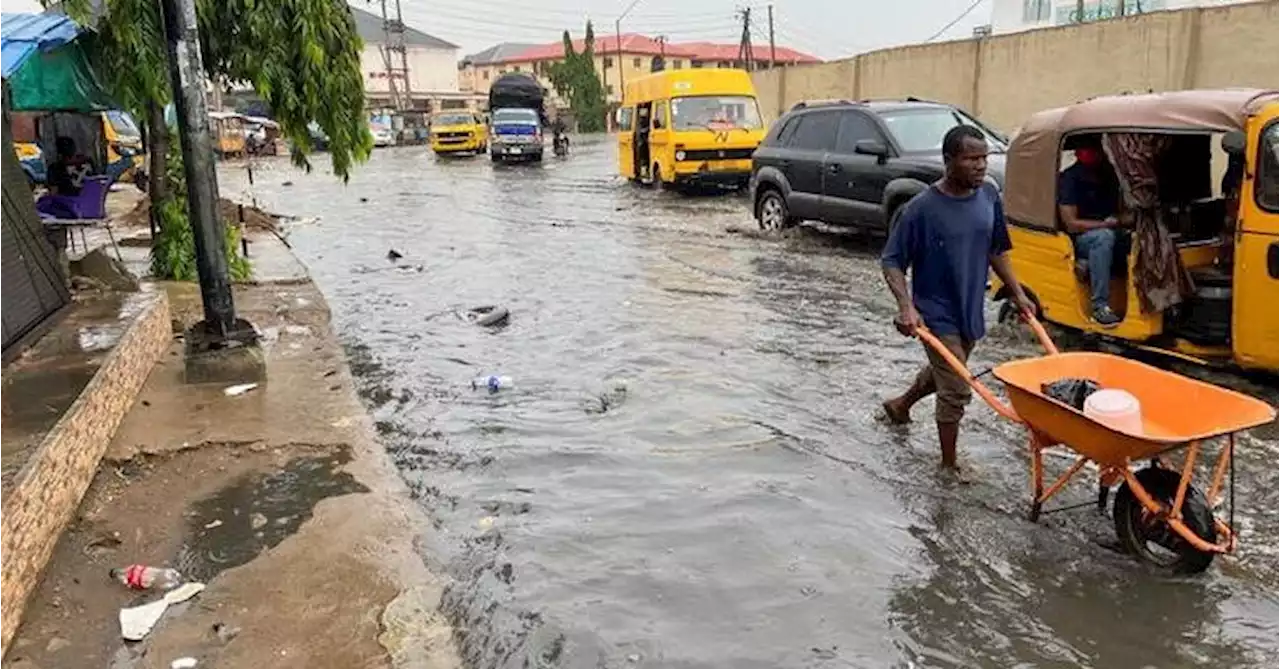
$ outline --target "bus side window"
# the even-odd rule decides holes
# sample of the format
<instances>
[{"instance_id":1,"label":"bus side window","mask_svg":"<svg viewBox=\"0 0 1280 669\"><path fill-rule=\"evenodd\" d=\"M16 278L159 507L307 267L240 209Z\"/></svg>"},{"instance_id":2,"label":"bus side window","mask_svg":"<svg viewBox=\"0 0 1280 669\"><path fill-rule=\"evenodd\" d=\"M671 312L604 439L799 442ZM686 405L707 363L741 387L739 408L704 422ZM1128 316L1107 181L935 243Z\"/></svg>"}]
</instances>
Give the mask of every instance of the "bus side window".
<instances>
[{"instance_id":1,"label":"bus side window","mask_svg":"<svg viewBox=\"0 0 1280 669\"><path fill-rule=\"evenodd\" d=\"M664 101L656 103L653 117L652 128L660 130L667 127L667 103Z\"/></svg>"},{"instance_id":2,"label":"bus side window","mask_svg":"<svg viewBox=\"0 0 1280 669\"><path fill-rule=\"evenodd\" d=\"M630 132L633 128L634 107L623 107L618 109L618 130L621 132Z\"/></svg>"}]
</instances>

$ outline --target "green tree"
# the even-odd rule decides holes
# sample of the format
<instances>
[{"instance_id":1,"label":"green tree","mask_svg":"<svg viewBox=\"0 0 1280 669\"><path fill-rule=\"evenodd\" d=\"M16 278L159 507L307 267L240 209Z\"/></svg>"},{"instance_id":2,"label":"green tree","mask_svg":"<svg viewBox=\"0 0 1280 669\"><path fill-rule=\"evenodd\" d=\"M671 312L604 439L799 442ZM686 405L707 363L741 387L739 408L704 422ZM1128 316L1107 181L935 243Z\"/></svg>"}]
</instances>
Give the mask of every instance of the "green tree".
<instances>
[{"instance_id":1,"label":"green tree","mask_svg":"<svg viewBox=\"0 0 1280 669\"><path fill-rule=\"evenodd\" d=\"M549 66L548 75L558 95L568 99L580 130L586 132L602 132L605 128L606 100L604 88L595 69L594 52L594 35L592 23L587 21L582 52L576 52L569 30L563 33L564 60Z\"/></svg>"},{"instance_id":2,"label":"green tree","mask_svg":"<svg viewBox=\"0 0 1280 669\"><path fill-rule=\"evenodd\" d=\"M373 143L365 118L363 84L359 60L363 44L346 3L336 0L197 0L202 60L206 73L213 81L250 84L270 107L283 135L291 141L294 163L309 170L310 124L313 120L326 134L334 174L346 181L353 163L367 159ZM149 193L160 234L153 247L153 273L162 278L182 278L184 262L194 258L194 246L185 208L175 199L184 197L180 153L174 152L162 109L172 99L163 26L158 0L102 0L95 12L89 0L69 0L62 5L72 18L95 29L89 50L108 88L124 107L146 121L152 172ZM232 268L244 267L242 260L232 256Z\"/></svg>"}]
</instances>

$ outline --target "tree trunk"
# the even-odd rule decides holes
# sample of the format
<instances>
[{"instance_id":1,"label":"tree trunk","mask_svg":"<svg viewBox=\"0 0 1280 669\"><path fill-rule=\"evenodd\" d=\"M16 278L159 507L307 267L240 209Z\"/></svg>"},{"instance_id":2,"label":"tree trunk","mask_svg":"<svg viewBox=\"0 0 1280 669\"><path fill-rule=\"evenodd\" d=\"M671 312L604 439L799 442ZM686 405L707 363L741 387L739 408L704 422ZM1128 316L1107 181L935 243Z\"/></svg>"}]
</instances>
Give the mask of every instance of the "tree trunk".
<instances>
[{"instance_id":1,"label":"tree trunk","mask_svg":"<svg viewBox=\"0 0 1280 669\"><path fill-rule=\"evenodd\" d=\"M164 115L164 107L152 101L148 107L148 150L150 157L148 192L153 205L167 197L167 183L166 179L169 142L169 134Z\"/></svg>"},{"instance_id":2,"label":"tree trunk","mask_svg":"<svg viewBox=\"0 0 1280 669\"><path fill-rule=\"evenodd\" d=\"M150 157L148 173L148 195L151 206L149 216L153 245L160 230L159 213L159 203L163 201L167 195L167 162L169 143L168 127L165 122L164 107L151 101L148 105L147 134L147 149Z\"/></svg>"}]
</instances>

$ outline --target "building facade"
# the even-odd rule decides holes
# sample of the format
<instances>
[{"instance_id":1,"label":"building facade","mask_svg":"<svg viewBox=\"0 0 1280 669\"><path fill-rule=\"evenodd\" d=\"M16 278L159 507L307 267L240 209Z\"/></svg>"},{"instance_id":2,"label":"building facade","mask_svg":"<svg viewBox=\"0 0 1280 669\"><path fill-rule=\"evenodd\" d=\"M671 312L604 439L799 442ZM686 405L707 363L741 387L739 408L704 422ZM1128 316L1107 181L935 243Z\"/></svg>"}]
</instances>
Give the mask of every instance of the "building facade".
<instances>
[{"instance_id":1,"label":"building facade","mask_svg":"<svg viewBox=\"0 0 1280 669\"><path fill-rule=\"evenodd\" d=\"M616 36L597 37L594 45L595 67L610 103L618 103L625 82L661 69L676 69L713 67L724 68L745 66L739 60L739 45L704 42L678 43L638 34L623 34L620 41ZM557 42L538 45L504 43L465 58L459 63L459 80L466 91L487 94L491 82L506 72L524 72L532 74L547 88L553 106L562 106L553 91L547 72L550 65L564 59L563 42ZM785 47L777 47L771 51L769 47L756 45L752 51L754 69L765 69L779 65L821 62L819 58ZM583 40L575 40L574 49L580 51L583 47Z\"/></svg>"},{"instance_id":2,"label":"building facade","mask_svg":"<svg viewBox=\"0 0 1280 669\"><path fill-rule=\"evenodd\" d=\"M351 11L364 46L360 60L367 106L376 109L394 109L398 97L405 108L423 111L475 107L474 97L460 91L457 61L458 46L439 38L407 26L403 27L402 38L395 34L389 35L382 17L352 6ZM388 49L389 37L392 44L404 43L404 63L398 50Z\"/></svg>"},{"instance_id":3,"label":"building facade","mask_svg":"<svg viewBox=\"0 0 1280 669\"><path fill-rule=\"evenodd\" d=\"M1235 4L1246 0L1086 0L1082 3L1075 0L994 0L992 12L991 34L1003 34L1025 30L1116 18L1157 11Z\"/></svg>"}]
</instances>

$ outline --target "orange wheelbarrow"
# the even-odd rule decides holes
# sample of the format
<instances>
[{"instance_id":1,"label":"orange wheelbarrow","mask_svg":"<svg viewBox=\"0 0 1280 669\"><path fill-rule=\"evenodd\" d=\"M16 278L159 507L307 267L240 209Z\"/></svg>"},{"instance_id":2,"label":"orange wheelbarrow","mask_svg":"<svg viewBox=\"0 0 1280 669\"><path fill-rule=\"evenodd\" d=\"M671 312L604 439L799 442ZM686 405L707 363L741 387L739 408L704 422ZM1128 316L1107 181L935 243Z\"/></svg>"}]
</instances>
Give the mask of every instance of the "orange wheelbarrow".
<instances>
[{"instance_id":1,"label":"orange wheelbarrow","mask_svg":"<svg viewBox=\"0 0 1280 669\"><path fill-rule=\"evenodd\" d=\"M1180 573L1199 573L1207 568L1216 554L1234 551L1234 461L1235 433L1274 421L1277 412L1263 401L1118 356L1083 352L1060 353L1040 323L1033 318L1027 320L1048 355L1000 364L991 371L1004 384L1009 401L1006 405L923 327L918 332L919 337L941 355L998 414L1028 427L1032 493L1030 521L1037 521L1045 504L1091 461L1099 470L1098 510L1105 513L1109 490L1118 484L1112 511L1116 531L1125 549L1143 560ZM1142 415L1141 431L1125 431L1097 422L1072 406L1043 394L1042 385L1065 378L1087 378L1106 388L1123 389L1138 398ZM1046 488L1043 450L1061 444L1077 453L1074 463ZM1197 461L1207 441L1224 437L1205 493L1192 484ZM1180 471L1166 467L1163 457L1180 448L1186 451ZM1229 502L1229 523L1215 517L1214 511L1227 497ZM1149 466L1133 470L1142 461L1150 461Z\"/></svg>"}]
</instances>

